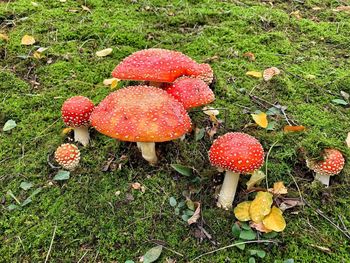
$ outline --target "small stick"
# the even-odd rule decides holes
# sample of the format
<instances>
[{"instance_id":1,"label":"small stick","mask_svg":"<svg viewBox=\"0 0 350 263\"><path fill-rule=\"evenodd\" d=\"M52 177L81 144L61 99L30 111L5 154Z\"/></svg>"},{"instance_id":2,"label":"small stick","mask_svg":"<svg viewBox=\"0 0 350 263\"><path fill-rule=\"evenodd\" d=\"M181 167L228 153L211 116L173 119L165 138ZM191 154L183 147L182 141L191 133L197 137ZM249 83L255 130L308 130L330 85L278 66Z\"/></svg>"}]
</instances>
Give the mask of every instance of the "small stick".
<instances>
[{"instance_id":1,"label":"small stick","mask_svg":"<svg viewBox=\"0 0 350 263\"><path fill-rule=\"evenodd\" d=\"M79 260L77 263L80 263L81 261L89 251L88 249Z\"/></svg>"},{"instance_id":2,"label":"small stick","mask_svg":"<svg viewBox=\"0 0 350 263\"><path fill-rule=\"evenodd\" d=\"M265 176L266 185L266 189L268 189L268 164L269 157L273 147L280 141L275 141L271 146L266 156L266 161L265 172L266 178Z\"/></svg>"},{"instance_id":3,"label":"small stick","mask_svg":"<svg viewBox=\"0 0 350 263\"><path fill-rule=\"evenodd\" d=\"M245 244L258 243L272 243L277 244L277 242L272 240L251 240L253 241L248 241L236 243L223 247L220 248L212 251L210 251L198 256L189 262L193 262L202 257L207 255L215 253L219 251L234 247Z\"/></svg>"},{"instance_id":4,"label":"small stick","mask_svg":"<svg viewBox=\"0 0 350 263\"><path fill-rule=\"evenodd\" d=\"M48 261L49 257L49 256L51 252L52 247L56 232L57 228L57 225L55 225L53 233L50 244L48 252L45 259L45 263Z\"/></svg>"}]
</instances>

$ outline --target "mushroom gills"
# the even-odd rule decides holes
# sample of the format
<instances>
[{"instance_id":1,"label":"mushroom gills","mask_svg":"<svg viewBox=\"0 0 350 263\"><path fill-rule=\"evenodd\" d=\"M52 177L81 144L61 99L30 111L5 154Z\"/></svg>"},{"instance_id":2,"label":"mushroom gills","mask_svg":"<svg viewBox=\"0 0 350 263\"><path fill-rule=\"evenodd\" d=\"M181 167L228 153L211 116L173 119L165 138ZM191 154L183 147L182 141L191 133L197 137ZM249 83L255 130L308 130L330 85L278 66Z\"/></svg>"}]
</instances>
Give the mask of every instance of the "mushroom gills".
<instances>
[{"instance_id":1,"label":"mushroom gills","mask_svg":"<svg viewBox=\"0 0 350 263\"><path fill-rule=\"evenodd\" d=\"M329 185L330 180L330 176L329 175L325 175L318 173L316 173L315 180L319 181L320 182L328 187Z\"/></svg>"},{"instance_id":2,"label":"mushroom gills","mask_svg":"<svg viewBox=\"0 0 350 263\"><path fill-rule=\"evenodd\" d=\"M158 159L156 155L155 147L155 143L153 142L137 142L137 147L141 150L142 156L145 160L147 160L150 164L154 164L157 163Z\"/></svg>"},{"instance_id":3,"label":"mushroom gills","mask_svg":"<svg viewBox=\"0 0 350 263\"><path fill-rule=\"evenodd\" d=\"M87 146L89 143L90 138L89 134L88 127L77 127L75 128L74 129L74 139L76 142L80 142L83 146Z\"/></svg>"},{"instance_id":4,"label":"mushroom gills","mask_svg":"<svg viewBox=\"0 0 350 263\"><path fill-rule=\"evenodd\" d=\"M240 175L241 174L226 170L225 176L219 195L217 203L217 206L227 210L231 208L232 208L232 204L234 199Z\"/></svg>"}]
</instances>

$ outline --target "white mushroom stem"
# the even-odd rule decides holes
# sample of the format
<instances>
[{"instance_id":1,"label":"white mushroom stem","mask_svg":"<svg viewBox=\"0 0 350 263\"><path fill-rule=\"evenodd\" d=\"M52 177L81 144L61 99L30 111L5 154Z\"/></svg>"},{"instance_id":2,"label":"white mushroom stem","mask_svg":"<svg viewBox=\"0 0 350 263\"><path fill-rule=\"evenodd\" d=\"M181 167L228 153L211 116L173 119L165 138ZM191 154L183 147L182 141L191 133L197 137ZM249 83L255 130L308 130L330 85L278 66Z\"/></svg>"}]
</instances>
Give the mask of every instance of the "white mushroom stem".
<instances>
[{"instance_id":1,"label":"white mushroom stem","mask_svg":"<svg viewBox=\"0 0 350 263\"><path fill-rule=\"evenodd\" d=\"M327 187L329 186L330 176L328 175L324 175L317 173L316 172L315 180L319 181Z\"/></svg>"},{"instance_id":2,"label":"white mushroom stem","mask_svg":"<svg viewBox=\"0 0 350 263\"><path fill-rule=\"evenodd\" d=\"M87 146L89 143L90 138L89 134L88 127L77 127L79 128L74 128L74 139L76 142L80 142L83 146Z\"/></svg>"},{"instance_id":3,"label":"white mushroom stem","mask_svg":"<svg viewBox=\"0 0 350 263\"><path fill-rule=\"evenodd\" d=\"M232 208L232 204L234 199L238 183L240 174L239 173L235 173L231 171L226 171L225 176L220 192L218 199L217 206L222 208L226 210Z\"/></svg>"},{"instance_id":4,"label":"white mushroom stem","mask_svg":"<svg viewBox=\"0 0 350 263\"><path fill-rule=\"evenodd\" d=\"M137 142L137 146L141 151L143 158L149 162L151 164L155 164L158 160L155 149L155 143L153 142Z\"/></svg>"}]
</instances>

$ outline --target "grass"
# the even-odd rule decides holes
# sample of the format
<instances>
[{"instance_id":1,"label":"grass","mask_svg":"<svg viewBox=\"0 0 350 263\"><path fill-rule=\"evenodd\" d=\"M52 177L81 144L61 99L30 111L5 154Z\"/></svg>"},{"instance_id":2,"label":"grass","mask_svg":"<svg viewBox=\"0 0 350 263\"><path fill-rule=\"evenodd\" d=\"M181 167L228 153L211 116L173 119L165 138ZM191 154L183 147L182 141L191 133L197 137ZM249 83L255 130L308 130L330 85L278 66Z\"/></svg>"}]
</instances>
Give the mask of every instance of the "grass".
<instances>
[{"instance_id":1,"label":"grass","mask_svg":"<svg viewBox=\"0 0 350 263\"><path fill-rule=\"evenodd\" d=\"M85 95L97 104L111 91L101 84L119 61L131 53L144 48L157 47L179 50L200 62L209 61L216 75L214 107L227 108L226 124L215 136L230 131L243 131L255 136L261 141L266 152L277 141L270 154L268 166L269 184L282 179L288 185L290 197L299 195L292 177L296 180L304 196L309 202L337 222L339 214L343 217L346 225L350 226L349 165L333 179L330 188L311 185L314 175L306 168L303 153L316 158L325 147L335 147L343 151L346 158L350 157L344 142L350 127L349 107L333 104L332 99L341 99L340 91L350 92L349 60L348 56L350 21L348 13L332 11L341 4L338 0L273 1L273 7L267 1L171 1L82 1L36 1L37 7L28 0L0 2L0 32L9 35L9 42L0 40L0 128L9 118L17 121L17 127L9 132L0 131L0 195L1 199L0 242L0 262L43 262L47 256L53 233L56 229L49 257L51 262L105 262L123 262L129 258L135 261L154 245L150 240L161 240L166 247L185 255L181 256L164 249L160 262L170 257L184 263L201 254L234 243L230 230L235 219L231 211L222 211L215 207L214 189L221 177L209 164L206 153L212 142L208 136L197 142L192 133L183 140L160 144L161 162L157 167L151 167L141 159L135 144L119 142L92 131L92 144L81 149L82 157L81 164L68 181L62 182L51 181L56 171L48 166L47 159L61 143L69 141L70 137L61 135L64 125L60 118L60 108L64 100L74 95ZM349 240L307 206L296 213L285 212L287 227L278 237L279 245L250 244L248 248L262 248L267 251L266 262L280 262L291 257L297 262L350 262ZM195 230L174 214L174 210L169 204L169 196L181 200L183 191L191 191L191 199L202 203L202 214L208 230L220 245L216 246L208 241L201 242L194 235ZM277 122L274 131L267 131L254 125L249 113L259 110L266 111L269 105L248 95L254 95L271 103L286 106L286 114L298 124L308 128L303 133L283 133L283 126L287 124L283 116L270 117ZM248 262L249 251L232 248L202 258L197 262ZM261 71L271 65L282 69L282 74L268 83L245 75L248 70ZM172 162L195 168L202 180L194 184L191 178L180 176L169 166ZM24 209L8 211L8 206L16 202L7 194L10 189L22 203L36 188L43 188ZM209 123L202 113L193 111L190 114L196 127L205 128ZM19 44L24 34L33 35L38 42L34 46L23 46ZM31 56L38 46L49 47L42 59L36 59ZM97 58L94 52L108 47L115 49L109 57ZM102 173L101 169L111 155L116 157L111 166L112 171ZM146 187L145 193L132 189L130 184L137 181ZM236 202L247 198L243 191L246 178L243 178ZM26 191L18 187L22 181L32 182L33 187ZM246 52L254 52L256 62L249 62L242 54ZM332 252L326 253L314 246L328 247ZM300 10L301 19L290 13ZM87 6L91 12L82 9L82 5ZM126 160L119 159L125 154Z\"/></svg>"}]
</instances>

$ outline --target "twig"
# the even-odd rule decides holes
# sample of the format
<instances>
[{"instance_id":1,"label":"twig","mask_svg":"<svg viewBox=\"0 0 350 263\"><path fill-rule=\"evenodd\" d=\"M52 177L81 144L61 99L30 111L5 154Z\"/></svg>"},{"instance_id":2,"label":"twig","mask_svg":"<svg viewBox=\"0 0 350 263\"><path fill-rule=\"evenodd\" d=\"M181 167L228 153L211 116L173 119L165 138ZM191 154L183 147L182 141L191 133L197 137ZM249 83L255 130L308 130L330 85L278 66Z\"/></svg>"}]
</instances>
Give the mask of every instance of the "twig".
<instances>
[{"instance_id":1,"label":"twig","mask_svg":"<svg viewBox=\"0 0 350 263\"><path fill-rule=\"evenodd\" d=\"M45 259L45 263L48 261L49 257L49 256L51 252L52 247L56 232L57 228L57 225L55 225L53 233L50 244L48 252Z\"/></svg>"},{"instance_id":2,"label":"twig","mask_svg":"<svg viewBox=\"0 0 350 263\"><path fill-rule=\"evenodd\" d=\"M300 189L298 185L294 176L290 173L289 174L292 178L294 182L294 183L296 186L299 193L300 199L302 201L304 200L302 196L301 190ZM304 207L304 204L306 203L302 202L302 207Z\"/></svg>"},{"instance_id":3,"label":"twig","mask_svg":"<svg viewBox=\"0 0 350 263\"><path fill-rule=\"evenodd\" d=\"M227 246L216 249L217 250L210 251L198 256L189 262L193 262L202 257L208 255L215 253L219 251L234 247L245 244L258 243L272 243L277 244L277 241L269 240L251 240L253 241L248 241L235 243Z\"/></svg>"},{"instance_id":4,"label":"twig","mask_svg":"<svg viewBox=\"0 0 350 263\"><path fill-rule=\"evenodd\" d=\"M339 218L343 227L344 231L346 231L350 236L350 233L343 220L341 215L338 215Z\"/></svg>"},{"instance_id":5,"label":"twig","mask_svg":"<svg viewBox=\"0 0 350 263\"><path fill-rule=\"evenodd\" d=\"M269 156L272 150L272 148L280 141L275 141L271 146L266 156L266 160L265 173L266 189L268 189L268 164Z\"/></svg>"},{"instance_id":6,"label":"twig","mask_svg":"<svg viewBox=\"0 0 350 263\"><path fill-rule=\"evenodd\" d=\"M77 263L80 263L81 261L89 251L88 249L78 261Z\"/></svg>"}]
</instances>

